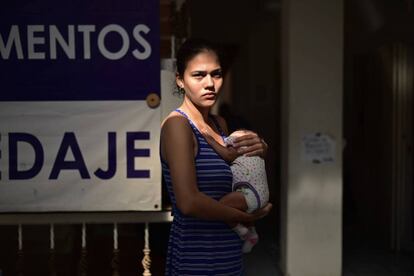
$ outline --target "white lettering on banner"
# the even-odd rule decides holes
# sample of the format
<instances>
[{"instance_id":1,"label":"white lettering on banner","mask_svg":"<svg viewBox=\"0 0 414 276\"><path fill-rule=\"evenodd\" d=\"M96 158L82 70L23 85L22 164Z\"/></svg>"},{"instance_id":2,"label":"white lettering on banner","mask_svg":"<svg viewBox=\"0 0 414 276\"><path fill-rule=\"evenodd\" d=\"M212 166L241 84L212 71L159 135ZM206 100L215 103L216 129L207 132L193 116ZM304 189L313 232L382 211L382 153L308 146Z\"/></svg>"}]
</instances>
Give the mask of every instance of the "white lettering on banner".
<instances>
[{"instance_id":1,"label":"white lettering on banner","mask_svg":"<svg viewBox=\"0 0 414 276\"><path fill-rule=\"evenodd\" d=\"M58 58L57 51L58 46L63 50L67 58L72 59L80 58L87 59L91 59L92 56L91 49L92 42L96 42L100 54L107 59L116 60L123 58L127 54L131 47L130 37L125 28L117 24L110 24L103 27L99 32L97 37L97 41L91 41L91 34L96 31L96 25L78 25L76 29L74 25L68 25L66 31L59 30L56 25L27 25L27 30L26 34L27 40L27 52L26 57L29 59L43 60L47 58L54 60ZM14 51L17 59L25 59L21 38L24 34L22 29L17 25L12 25L8 35L0 33L0 57L5 60L10 59ZM139 60L143 60L147 59L151 56L152 50L151 45L146 38L142 34L147 34L151 31L149 27L144 24L137 24L132 31L132 36L137 44L135 48L131 50L132 55ZM105 45L105 39L109 33L117 33L121 43L120 49L110 51ZM81 58L76 50L76 41L81 39L83 48L83 55ZM45 32L49 33L49 47L43 47L41 51L38 47L46 45L46 37ZM45 52L49 49L49 53Z\"/></svg>"},{"instance_id":2,"label":"white lettering on banner","mask_svg":"<svg viewBox=\"0 0 414 276\"><path fill-rule=\"evenodd\" d=\"M74 26L69 24L67 34L68 32L68 42L65 41L62 35L59 31L55 25L51 25L50 28L50 57L51 59L55 59L57 58L56 49L56 42L58 42L70 60L71 59L75 59L75 39Z\"/></svg>"},{"instance_id":3,"label":"white lettering on banner","mask_svg":"<svg viewBox=\"0 0 414 276\"><path fill-rule=\"evenodd\" d=\"M35 45L38 44L44 44L45 42L45 38L43 37L39 37L35 36L35 33L40 32L44 32L44 26L42 25L28 25L27 29L28 45L28 58L31 59L45 59L45 53L41 52L36 52Z\"/></svg>"},{"instance_id":4,"label":"white lettering on banner","mask_svg":"<svg viewBox=\"0 0 414 276\"><path fill-rule=\"evenodd\" d=\"M98 39L98 47L102 55L109 59L113 60L117 60L121 58L127 53L129 46L130 40L129 42L129 37L127 33L122 27L118 25L112 24L113 25L108 25L103 28L99 34ZM107 50L105 46L104 42L106 35L111 32L115 32L119 34L122 39L122 45L121 49L117 52L113 53Z\"/></svg>"},{"instance_id":5,"label":"white lettering on banner","mask_svg":"<svg viewBox=\"0 0 414 276\"><path fill-rule=\"evenodd\" d=\"M8 59L12 48L14 44L14 46L16 50L17 58L19 59L23 59L23 52L20 37L18 26L14 25L12 25L10 31L9 36L7 40L7 43L5 43L1 34L0 35L0 53L2 58L4 59Z\"/></svg>"},{"instance_id":6,"label":"white lettering on banner","mask_svg":"<svg viewBox=\"0 0 414 276\"><path fill-rule=\"evenodd\" d=\"M133 35L137 42L144 48L144 52L140 52L137 48L133 51L133 55L138 59L143 60L148 58L151 54L151 46L139 33L143 32L147 34L150 30L146 25L138 25L134 28L133 33Z\"/></svg>"},{"instance_id":7,"label":"white lettering on banner","mask_svg":"<svg viewBox=\"0 0 414 276\"><path fill-rule=\"evenodd\" d=\"M84 59L89 59L91 58L90 37L91 32L95 32L95 26L93 25L79 25L78 27L78 31L83 33L83 45Z\"/></svg>"}]
</instances>

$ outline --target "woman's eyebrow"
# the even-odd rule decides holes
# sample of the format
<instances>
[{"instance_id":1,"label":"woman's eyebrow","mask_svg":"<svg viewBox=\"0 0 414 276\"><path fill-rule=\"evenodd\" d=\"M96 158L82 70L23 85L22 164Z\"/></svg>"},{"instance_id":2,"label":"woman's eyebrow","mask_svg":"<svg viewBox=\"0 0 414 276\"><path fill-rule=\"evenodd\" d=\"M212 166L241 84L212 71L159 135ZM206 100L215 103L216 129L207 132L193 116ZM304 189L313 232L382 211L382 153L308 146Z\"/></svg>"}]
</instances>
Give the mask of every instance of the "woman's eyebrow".
<instances>
[{"instance_id":1,"label":"woman's eyebrow","mask_svg":"<svg viewBox=\"0 0 414 276\"><path fill-rule=\"evenodd\" d=\"M190 73L207 73L207 71L205 70L195 70Z\"/></svg>"},{"instance_id":2,"label":"woman's eyebrow","mask_svg":"<svg viewBox=\"0 0 414 276\"><path fill-rule=\"evenodd\" d=\"M195 70L197 71L193 71L192 70L191 75L200 75L205 76L207 75L207 71L199 70Z\"/></svg>"},{"instance_id":3,"label":"woman's eyebrow","mask_svg":"<svg viewBox=\"0 0 414 276\"><path fill-rule=\"evenodd\" d=\"M195 70L190 73L194 74L207 74L208 72L205 70ZM220 72L223 70L221 68L218 68L211 70L209 73L213 73Z\"/></svg>"}]
</instances>

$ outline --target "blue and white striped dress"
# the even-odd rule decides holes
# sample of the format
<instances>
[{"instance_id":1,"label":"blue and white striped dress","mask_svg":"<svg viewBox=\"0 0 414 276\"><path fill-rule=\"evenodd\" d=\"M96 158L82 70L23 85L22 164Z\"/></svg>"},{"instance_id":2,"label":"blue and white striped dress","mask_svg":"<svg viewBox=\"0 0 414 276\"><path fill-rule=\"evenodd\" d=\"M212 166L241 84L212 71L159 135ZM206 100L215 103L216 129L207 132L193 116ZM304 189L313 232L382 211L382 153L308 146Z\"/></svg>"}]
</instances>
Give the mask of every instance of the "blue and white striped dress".
<instances>
[{"instance_id":1,"label":"blue and white striped dress","mask_svg":"<svg viewBox=\"0 0 414 276\"><path fill-rule=\"evenodd\" d=\"M237 276L242 275L242 255L241 250L242 242L237 234L226 224L220 221L213 221L205 220L183 215L177 207L170 176L170 171L167 163L161 158L163 175L172 204L172 208L174 219L171 227L166 264L166 275L171 276L200 275L216 275ZM185 113L177 109L176 111L180 113L187 118L196 137L198 142L198 151L195 158L196 173L198 189L202 192L214 199L218 200L225 195L232 192L232 173L229 166L214 150L207 142L192 122Z\"/></svg>"}]
</instances>

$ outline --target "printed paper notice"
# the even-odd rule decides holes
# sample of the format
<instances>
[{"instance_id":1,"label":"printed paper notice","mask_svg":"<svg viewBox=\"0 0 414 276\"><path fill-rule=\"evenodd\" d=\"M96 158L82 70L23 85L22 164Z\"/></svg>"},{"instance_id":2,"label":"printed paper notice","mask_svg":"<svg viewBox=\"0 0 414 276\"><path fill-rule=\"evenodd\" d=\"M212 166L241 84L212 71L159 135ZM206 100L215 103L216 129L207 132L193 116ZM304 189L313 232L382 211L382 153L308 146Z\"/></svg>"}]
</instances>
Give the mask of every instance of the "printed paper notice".
<instances>
[{"instance_id":1,"label":"printed paper notice","mask_svg":"<svg viewBox=\"0 0 414 276\"><path fill-rule=\"evenodd\" d=\"M330 136L325 134L319 133L313 133L305 135L302 139L302 151L301 149L302 157L303 161L309 161L316 164L325 163L330 163L334 162L335 150L335 140Z\"/></svg>"}]
</instances>

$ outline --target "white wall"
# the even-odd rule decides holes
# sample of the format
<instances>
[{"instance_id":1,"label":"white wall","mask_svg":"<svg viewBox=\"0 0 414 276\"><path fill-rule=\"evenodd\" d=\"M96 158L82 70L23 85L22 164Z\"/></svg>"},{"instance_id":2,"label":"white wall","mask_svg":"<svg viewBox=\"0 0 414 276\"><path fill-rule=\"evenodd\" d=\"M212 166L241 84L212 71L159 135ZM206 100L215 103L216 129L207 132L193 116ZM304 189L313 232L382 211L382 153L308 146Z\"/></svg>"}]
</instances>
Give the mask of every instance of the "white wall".
<instances>
[{"instance_id":1,"label":"white wall","mask_svg":"<svg viewBox=\"0 0 414 276\"><path fill-rule=\"evenodd\" d=\"M162 69L160 73L161 75L161 101L160 105L161 109L161 121L163 121L169 114L171 112L177 108L182 104L183 98L179 95L174 92L176 88L175 71L175 60L171 59L162 59Z\"/></svg>"},{"instance_id":2,"label":"white wall","mask_svg":"<svg viewBox=\"0 0 414 276\"><path fill-rule=\"evenodd\" d=\"M284 0L282 4L282 142L282 232L281 236L282 252L281 266L287 276L325 276L341 275L342 257L342 95L343 39L343 0L317 0L313 1L295 0ZM301 141L304 134L321 132L329 135L335 139L336 149L333 163L314 164L301 158Z\"/></svg>"}]
</instances>

